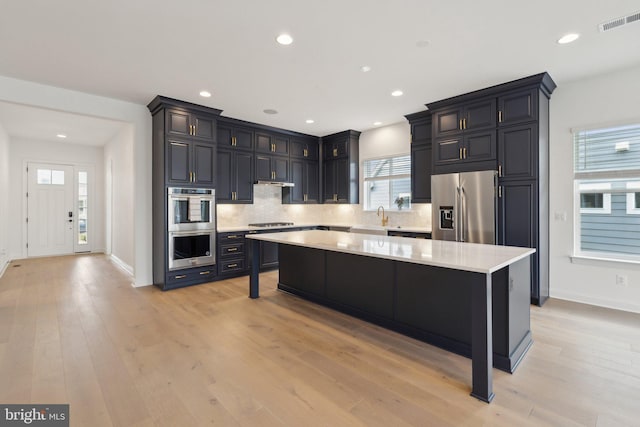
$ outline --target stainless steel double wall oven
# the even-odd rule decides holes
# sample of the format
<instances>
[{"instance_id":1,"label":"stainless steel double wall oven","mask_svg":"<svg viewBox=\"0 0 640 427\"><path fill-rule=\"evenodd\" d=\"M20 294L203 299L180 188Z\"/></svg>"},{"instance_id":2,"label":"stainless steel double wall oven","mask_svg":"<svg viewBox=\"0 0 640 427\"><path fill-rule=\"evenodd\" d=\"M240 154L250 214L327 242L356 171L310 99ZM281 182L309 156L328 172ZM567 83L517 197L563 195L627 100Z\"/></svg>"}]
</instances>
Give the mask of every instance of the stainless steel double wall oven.
<instances>
[{"instance_id":1,"label":"stainless steel double wall oven","mask_svg":"<svg viewBox=\"0 0 640 427\"><path fill-rule=\"evenodd\" d=\"M215 189L184 188L168 187L168 246L169 250L168 259L169 270L173 270L215 264L216 219L215 194Z\"/></svg>"}]
</instances>

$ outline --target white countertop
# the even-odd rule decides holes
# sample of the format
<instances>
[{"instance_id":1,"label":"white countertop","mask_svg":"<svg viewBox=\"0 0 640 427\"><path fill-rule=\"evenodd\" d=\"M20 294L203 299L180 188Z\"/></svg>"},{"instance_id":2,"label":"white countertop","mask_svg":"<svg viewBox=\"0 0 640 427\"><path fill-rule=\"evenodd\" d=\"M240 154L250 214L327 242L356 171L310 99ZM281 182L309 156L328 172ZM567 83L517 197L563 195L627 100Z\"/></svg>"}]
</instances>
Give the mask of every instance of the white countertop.
<instances>
[{"instance_id":1,"label":"white countertop","mask_svg":"<svg viewBox=\"0 0 640 427\"><path fill-rule=\"evenodd\" d=\"M431 233L431 227L405 226L382 226L378 225L348 224L343 224L323 223L321 224L296 224L289 226L284 226L272 227L275 229L281 229L305 227L314 227L319 226L336 227L355 228L361 230L371 229L372 230L385 230L422 233ZM256 230L264 231L269 229L269 227L253 227L245 225L246 226L218 227L217 232L236 232Z\"/></svg>"},{"instance_id":2,"label":"white countertop","mask_svg":"<svg viewBox=\"0 0 640 427\"><path fill-rule=\"evenodd\" d=\"M247 235L246 238L311 248L386 259L480 273L492 273L534 253L536 249L504 246L454 242L447 241L406 238L319 230L297 231Z\"/></svg>"}]
</instances>

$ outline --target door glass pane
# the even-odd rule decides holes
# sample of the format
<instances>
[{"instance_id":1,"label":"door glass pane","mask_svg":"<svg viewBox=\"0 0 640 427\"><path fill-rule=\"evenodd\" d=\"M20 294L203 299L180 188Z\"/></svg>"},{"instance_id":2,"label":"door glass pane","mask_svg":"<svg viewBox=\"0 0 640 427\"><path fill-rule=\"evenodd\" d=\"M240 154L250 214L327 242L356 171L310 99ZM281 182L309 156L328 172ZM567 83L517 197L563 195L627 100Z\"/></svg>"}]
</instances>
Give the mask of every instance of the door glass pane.
<instances>
[{"instance_id":1,"label":"door glass pane","mask_svg":"<svg viewBox=\"0 0 640 427\"><path fill-rule=\"evenodd\" d=\"M51 184L51 170L47 169L37 169L37 184Z\"/></svg>"},{"instance_id":2,"label":"door glass pane","mask_svg":"<svg viewBox=\"0 0 640 427\"><path fill-rule=\"evenodd\" d=\"M87 172L82 171L78 173L78 209L77 213L78 223L78 244L85 245L88 243L87 229L88 197L88 187Z\"/></svg>"},{"instance_id":3,"label":"door glass pane","mask_svg":"<svg viewBox=\"0 0 640 427\"><path fill-rule=\"evenodd\" d=\"M64 185L65 178L64 175L64 171L56 170L52 170L51 173L51 183L55 185Z\"/></svg>"}]
</instances>

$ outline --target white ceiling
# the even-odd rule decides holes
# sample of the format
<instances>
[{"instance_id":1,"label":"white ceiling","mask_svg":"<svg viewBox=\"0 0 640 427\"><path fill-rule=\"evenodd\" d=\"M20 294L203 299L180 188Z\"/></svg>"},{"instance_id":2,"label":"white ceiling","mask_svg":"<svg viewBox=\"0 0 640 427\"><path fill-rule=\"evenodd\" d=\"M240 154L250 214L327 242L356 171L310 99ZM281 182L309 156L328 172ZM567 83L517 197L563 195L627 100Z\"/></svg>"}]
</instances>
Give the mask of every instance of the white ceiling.
<instances>
[{"instance_id":1,"label":"white ceiling","mask_svg":"<svg viewBox=\"0 0 640 427\"><path fill-rule=\"evenodd\" d=\"M64 1L39 0L1 1L0 28L0 75L111 97L146 105L157 94L222 109L224 115L321 136L346 129L368 130L376 120L389 125L403 120L403 115L425 109L423 104L547 70L558 84L639 64L640 21L602 34L598 30L598 23L639 11L639 0L540 0L536 1L478 0L439 1L425 0L327 0L310 2L298 0L185 0L178 2L152 0ZM16 114L0 107L0 121L11 135ZM555 41L568 31L582 34L577 42L562 46ZM291 46L280 46L275 41L276 35L286 30L295 38ZM203 88L214 93L208 100L197 95ZM403 89L403 97L390 97L391 90ZM278 109L278 115L266 115L263 109ZM364 64L373 68L366 74L359 70ZM316 120L312 125L304 122L309 118ZM43 132L54 129L43 125Z\"/></svg>"}]
</instances>

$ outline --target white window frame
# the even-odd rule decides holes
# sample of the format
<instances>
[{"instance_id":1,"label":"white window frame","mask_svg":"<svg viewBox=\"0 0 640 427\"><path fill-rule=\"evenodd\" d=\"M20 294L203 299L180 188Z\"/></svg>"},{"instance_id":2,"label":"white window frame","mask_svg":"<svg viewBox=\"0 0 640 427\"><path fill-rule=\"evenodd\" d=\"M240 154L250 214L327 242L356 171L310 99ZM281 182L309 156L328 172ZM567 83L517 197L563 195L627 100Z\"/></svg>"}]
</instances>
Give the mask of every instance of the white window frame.
<instances>
[{"instance_id":1,"label":"white window frame","mask_svg":"<svg viewBox=\"0 0 640 427\"><path fill-rule=\"evenodd\" d=\"M376 181L390 181L402 179L411 179L411 174L386 175L384 176L366 178L365 173L366 169L365 165L367 161L374 161L389 160L402 157L409 157L410 162L410 153L402 153L393 155L381 157L374 157L362 160L361 168L363 177L362 185L363 195L363 201L362 203L363 211L368 212L373 212L377 210L379 206L368 206L368 191L367 186ZM409 198L409 207L403 207L402 209L398 209L394 200L389 200L390 204L390 207L385 209L396 212L411 212L413 205L410 191L409 193L402 193L401 196L406 194Z\"/></svg>"},{"instance_id":2,"label":"white window frame","mask_svg":"<svg viewBox=\"0 0 640 427\"><path fill-rule=\"evenodd\" d=\"M626 213L630 215L640 215L640 206L636 206L636 201L635 199L636 193L640 192L640 181L636 182L631 182L627 183L627 189L634 190L637 191L628 192L626 200Z\"/></svg>"},{"instance_id":3,"label":"white window frame","mask_svg":"<svg viewBox=\"0 0 640 427\"><path fill-rule=\"evenodd\" d=\"M605 214L607 209L611 213L611 194L622 192L627 193L627 212L629 212L630 201L634 203L630 205L635 207L635 200L630 199L636 193L630 193L622 189L612 189L610 182L608 186L610 191L608 201L603 196L603 208L581 208L580 191L594 193L589 188L585 191L584 185L593 185L592 189L596 190L595 186L599 185L603 186L607 183L599 182L590 183L584 181L603 181L608 180L613 181L626 180L640 183L640 168L633 168L614 170L610 169L582 171L576 170L575 159L574 155L574 230L574 245L572 261L583 259L592 261L596 260L640 264L640 256L613 252L587 251L581 250L581 215L585 213ZM629 126L638 127L639 123L619 123L587 128L571 129L573 149L576 150L576 134L585 131ZM624 146L615 145L614 149L628 152L630 144L625 142ZM638 214L640 214L640 209L634 209Z\"/></svg>"},{"instance_id":4,"label":"white window frame","mask_svg":"<svg viewBox=\"0 0 640 427\"><path fill-rule=\"evenodd\" d=\"M578 206L580 206L580 214L611 214L611 193L604 190L611 190L611 184L605 183L584 183L578 182ZM586 193L590 194L597 193L603 194L603 208L583 208L581 205L581 194Z\"/></svg>"}]
</instances>

